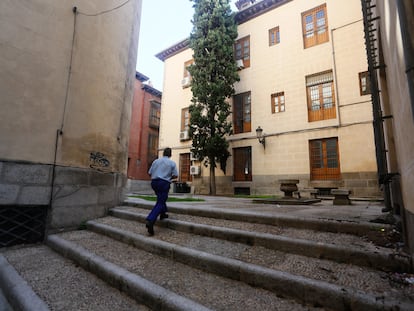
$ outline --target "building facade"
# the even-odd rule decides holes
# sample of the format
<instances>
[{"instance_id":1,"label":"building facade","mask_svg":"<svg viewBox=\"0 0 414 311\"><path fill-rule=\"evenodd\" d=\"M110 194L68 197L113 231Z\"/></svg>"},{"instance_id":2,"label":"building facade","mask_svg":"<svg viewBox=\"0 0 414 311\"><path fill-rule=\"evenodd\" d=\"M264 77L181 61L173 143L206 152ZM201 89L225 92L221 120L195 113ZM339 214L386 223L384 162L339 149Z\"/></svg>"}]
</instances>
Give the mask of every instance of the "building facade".
<instances>
[{"instance_id":1,"label":"building facade","mask_svg":"<svg viewBox=\"0 0 414 311\"><path fill-rule=\"evenodd\" d=\"M158 156L158 141L160 120L161 100L162 93L153 87L147 82L150 79L137 71L135 83L130 129L128 152L128 179L135 184L138 181L149 181L150 177L148 171L151 164Z\"/></svg>"},{"instance_id":2,"label":"building facade","mask_svg":"<svg viewBox=\"0 0 414 311\"><path fill-rule=\"evenodd\" d=\"M44 235L46 229L54 230L75 227L86 220L104 215L108 208L119 203L126 180L129 128L141 11L141 0L133 0L120 7L115 7L114 2L109 0L67 1L44 0L40 1L2 1L0 20L0 107L0 217L12 222L13 215L18 215L10 226L28 223L38 227L36 234Z\"/></svg>"},{"instance_id":3,"label":"building facade","mask_svg":"<svg viewBox=\"0 0 414 311\"><path fill-rule=\"evenodd\" d=\"M235 58L239 68L240 81L235 85L236 94L230 99L232 107L233 135L228 137L232 156L228 159L226 175L218 169L216 174L217 190L219 194L247 193L254 194L280 194L280 179L299 179L299 188L318 188L321 194L333 188L346 188L352 190L354 196L373 197L381 195L377 178L377 169L372 121L373 117L369 85L367 81L368 72L361 4L358 0L344 2L340 1L295 0L291 1L264 0L244 2L236 16L238 27L238 38L235 44ZM191 142L188 136L189 117L188 108L191 103L190 77L185 67L192 63L192 52L188 46L188 40L184 40L158 53L157 57L164 61L164 78L163 101L161 114L160 149L168 145L174 149L174 158L179 164L180 175L186 176L189 170L191 177L195 193L208 193L208 169L191 157ZM263 137L258 141L256 130L261 130Z\"/></svg>"},{"instance_id":4,"label":"building facade","mask_svg":"<svg viewBox=\"0 0 414 311\"><path fill-rule=\"evenodd\" d=\"M378 134L376 135L379 163L380 178L384 187L388 193L390 207L395 215L401 219L404 239L412 255L414 255L414 142L413 134L414 130L414 3L410 0L387 1L381 0L362 0L366 38L367 53L371 80L375 122Z\"/></svg>"}]
</instances>

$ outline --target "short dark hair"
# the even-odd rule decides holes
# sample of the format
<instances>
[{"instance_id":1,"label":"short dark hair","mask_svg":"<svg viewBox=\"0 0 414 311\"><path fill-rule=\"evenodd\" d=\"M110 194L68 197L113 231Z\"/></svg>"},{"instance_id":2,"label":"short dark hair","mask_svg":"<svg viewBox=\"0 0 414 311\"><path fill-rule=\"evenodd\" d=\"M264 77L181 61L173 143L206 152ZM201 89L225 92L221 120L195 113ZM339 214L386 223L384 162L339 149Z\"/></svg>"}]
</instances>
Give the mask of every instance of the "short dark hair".
<instances>
[{"instance_id":1,"label":"short dark hair","mask_svg":"<svg viewBox=\"0 0 414 311\"><path fill-rule=\"evenodd\" d=\"M163 156L171 157L172 153L172 152L171 148L167 147L168 148L165 148L163 152Z\"/></svg>"}]
</instances>

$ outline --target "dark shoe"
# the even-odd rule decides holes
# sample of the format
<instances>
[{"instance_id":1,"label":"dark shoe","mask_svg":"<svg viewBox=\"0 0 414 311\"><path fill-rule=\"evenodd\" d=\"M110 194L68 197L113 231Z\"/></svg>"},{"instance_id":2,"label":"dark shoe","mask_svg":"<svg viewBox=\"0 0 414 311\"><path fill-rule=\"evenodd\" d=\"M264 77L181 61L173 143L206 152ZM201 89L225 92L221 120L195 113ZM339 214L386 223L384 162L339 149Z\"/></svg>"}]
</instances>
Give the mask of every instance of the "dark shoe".
<instances>
[{"instance_id":1,"label":"dark shoe","mask_svg":"<svg viewBox=\"0 0 414 311\"><path fill-rule=\"evenodd\" d=\"M169 217L169 215L165 213L161 213L163 214L160 214L160 220L162 220Z\"/></svg>"},{"instance_id":2,"label":"dark shoe","mask_svg":"<svg viewBox=\"0 0 414 311\"><path fill-rule=\"evenodd\" d=\"M150 236L153 236L154 234L153 223L151 221L147 221L146 223L146 227Z\"/></svg>"}]
</instances>

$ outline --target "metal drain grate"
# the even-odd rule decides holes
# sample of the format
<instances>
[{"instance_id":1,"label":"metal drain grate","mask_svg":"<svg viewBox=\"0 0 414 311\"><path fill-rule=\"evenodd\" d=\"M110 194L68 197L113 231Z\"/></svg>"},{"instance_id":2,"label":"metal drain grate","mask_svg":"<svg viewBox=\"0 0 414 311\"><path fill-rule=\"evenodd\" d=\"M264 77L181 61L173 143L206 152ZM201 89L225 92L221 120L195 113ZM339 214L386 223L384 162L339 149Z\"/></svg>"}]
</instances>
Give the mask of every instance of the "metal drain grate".
<instances>
[{"instance_id":1,"label":"metal drain grate","mask_svg":"<svg viewBox=\"0 0 414 311\"><path fill-rule=\"evenodd\" d=\"M47 206L5 206L0 208L0 247L10 246L20 244L36 243L43 240L45 232L45 227L47 211Z\"/></svg>"}]
</instances>

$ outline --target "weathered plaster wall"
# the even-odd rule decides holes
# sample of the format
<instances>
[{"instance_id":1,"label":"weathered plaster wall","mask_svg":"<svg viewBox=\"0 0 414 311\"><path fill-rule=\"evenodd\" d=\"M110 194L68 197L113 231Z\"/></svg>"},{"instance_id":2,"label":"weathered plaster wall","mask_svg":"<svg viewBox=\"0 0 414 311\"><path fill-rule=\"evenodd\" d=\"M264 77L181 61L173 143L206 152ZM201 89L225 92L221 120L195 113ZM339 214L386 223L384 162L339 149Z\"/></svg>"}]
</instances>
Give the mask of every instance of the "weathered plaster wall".
<instances>
[{"instance_id":1,"label":"weathered plaster wall","mask_svg":"<svg viewBox=\"0 0 414 311\"><path fill-rule=\"evenodd\" d=\"M123 2L112 0L72 0L58 1L48 0L14 1L5 0L0 3L0 100L0 159L9 168L15 166L14 170L20 171L22 163L26 167L31 165L47 172L50 183L52 174L51 167L56 163L56 183L62 175L66 177L53 197L51 226L66 226L85 219L77 218L75 209L65 209L71 205L84 206L86 219L102 213L105 206L99 210L98 206L104 196L119 199L120 181L125 179L127 163L127 149L141 10L141 0L132 0L116 9ZM95 176L80 186L78 176L80 171ZM51 185L38 184L46 196L38 199L46 202ZM24 187L24 176L17 172L13 183ZM30 202L23 192L19 192L20 198L13 203ZM0 204L10 204L10 197L4 196L4 190L0 200ZM7 179L1 179L0 184L1 189L11 186ZM89 190L95 191L96 200L90 198ZM83 196L76 187L88 189ZM73 191L62 191L66 187L74 187ZM29 169L27 174L36 174ZM102 181L106 188L102 191ZM77 12L72 11L76 5ZM70 200L74 194L76 199Z\"/></svg>"}]
</instances>

